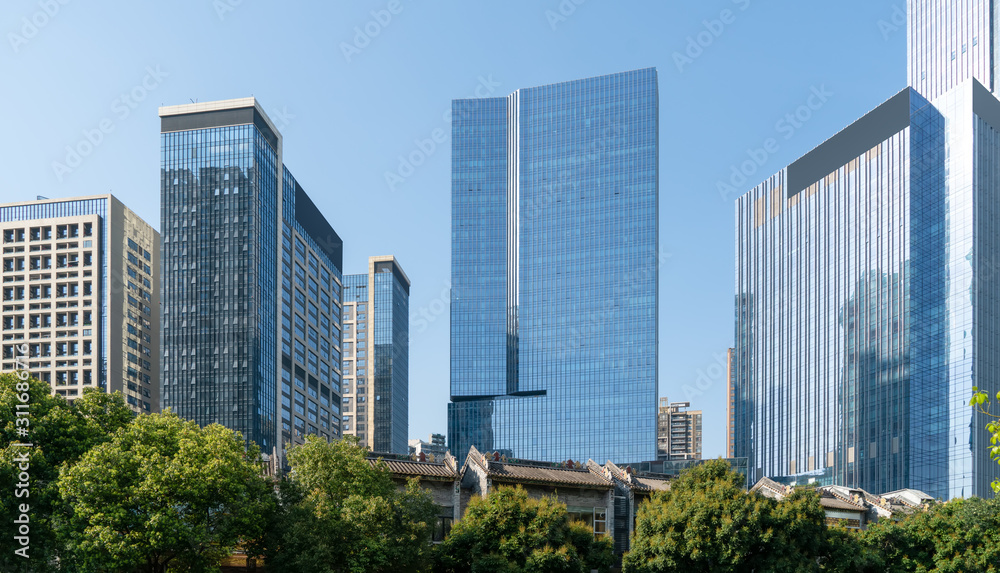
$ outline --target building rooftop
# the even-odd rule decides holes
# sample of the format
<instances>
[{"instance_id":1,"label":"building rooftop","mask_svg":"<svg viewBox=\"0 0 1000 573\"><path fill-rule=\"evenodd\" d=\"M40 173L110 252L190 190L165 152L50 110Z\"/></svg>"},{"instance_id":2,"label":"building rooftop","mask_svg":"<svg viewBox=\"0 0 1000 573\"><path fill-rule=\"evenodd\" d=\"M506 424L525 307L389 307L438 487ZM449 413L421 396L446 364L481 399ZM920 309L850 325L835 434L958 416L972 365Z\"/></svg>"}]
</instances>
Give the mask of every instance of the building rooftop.
<instances>
[{"instance_id":1,"label":"building rooftop","mask_svg":"<svg viewBox=\"0 0 1000 573\"><path fill-rule=\"evenodd\" d=\"M455 458L446 453L441 460L423 461L399 454L377 453L368 453L368 460L373 465L383 462L394 475L402 477L410 477L417 476L422 478L441 479L452 481L458 478L460 474L455 462Z\"/></svg>"},{"instance_id":2,"label":"building rooftop","mask_svg":"<svg viewBox=\"0 0 1000 573\"><path fill-rule=\"evenodd\" d=\"M555 463L529 460L509 459L496 452L490 453L481 453L473 446L470 450L465 466L474 464L481 468L494 482L515 483L527 483L556 486L563 485L596 488L612 488L612 482L603 476L597 475L588 469L586 464L570 461L563 463Z\"/></svg>"}]
</instances>

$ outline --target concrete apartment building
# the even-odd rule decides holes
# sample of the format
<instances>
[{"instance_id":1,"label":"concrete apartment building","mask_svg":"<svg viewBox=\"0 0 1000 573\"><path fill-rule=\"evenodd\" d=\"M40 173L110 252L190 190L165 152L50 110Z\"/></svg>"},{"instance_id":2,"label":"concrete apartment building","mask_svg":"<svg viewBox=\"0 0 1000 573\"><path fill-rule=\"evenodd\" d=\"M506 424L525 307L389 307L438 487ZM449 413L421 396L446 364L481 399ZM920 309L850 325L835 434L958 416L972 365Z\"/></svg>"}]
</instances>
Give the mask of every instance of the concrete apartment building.
<instances>
[{"instance_id":1,"label":"concrete apartment building","mask_svg":"<svg viewBox=\"0 0 1000 573\"><path fill-rule=\"evenodd\" d=\"M690 402L669 402L669 398L660 398L658 418L658 459L663 460L700 460L702 456L702 410L690 411L686 409L690 407Z\"/></svg>"},{"instance_id":2,"label":"concrete apartment building","mask_svg":"<svg viewBox=\"0 0 1000 573\"><path fill-rule=\"evenodd\" d=\"M159 412L159 233L111 194L61 199L42 199L0 205L0 230L3 252L2 283L3 371L23 368L22 345L27 344L27 370L36 378L51 385L53 394L72 400L81 396L87 387L109 392L122 391L130 408L139 413Z\"/></svg>"}]
</instances>

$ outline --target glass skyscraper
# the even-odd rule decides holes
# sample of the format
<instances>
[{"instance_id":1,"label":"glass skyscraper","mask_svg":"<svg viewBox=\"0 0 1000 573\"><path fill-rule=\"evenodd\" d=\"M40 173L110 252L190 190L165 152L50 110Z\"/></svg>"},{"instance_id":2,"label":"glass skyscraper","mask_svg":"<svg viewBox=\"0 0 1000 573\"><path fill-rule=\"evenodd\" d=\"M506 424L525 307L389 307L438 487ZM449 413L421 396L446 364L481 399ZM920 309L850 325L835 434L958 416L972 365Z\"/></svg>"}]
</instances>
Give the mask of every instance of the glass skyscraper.
<instances>
[{"instance_id":1,"label":"glass skyscraper","mask_svg":"<svg viewBox=\"0 0 1000 573\"><path fill-rule=\"evenodd\" d=\"M344 276L343 328L343 433L358 436L360 444L376 452L408 454L408 425L409 297L410 281L393 255L369 257L367 273Z\"/></svg>"},{"instance_id":2,"label":"glass skyscraper","mask_svg":"<svg viewBox=\"0 0 1000 573\"><path fill-rule=\"evenodd\" d=\"M995 96L990 41L996 21L990 1L920 0L909 3L909 87L737 200L736 328L732 378L735 392L734 455L748 457L751 478L775 477L785 481L842 484L878 493L912 487L943 499L992 495L989 482L1000 472L990 457L986 420L968 405L974 386L997 392L1000 363L1000 275L994 253L1000 244L997 192L1000 188L1000 103Z\"/></svg>"},{"instance_id":3,"label":"glass skyscraper","mask_svg":"<svg viewBox=\"0 0 1000 573\"><path fill-rule=\"evenodd\" d=\"M283 454L287 446L313 433L328 439L340 437L340 350L342 266L342 241L282 162L282 137L254 98L160 107L162 152L161 191L162 269L162 405L201 424L218 423L240 432L267 454Z\"/></svg>"},{"instance_id":4,"label":"glass skyscraper","mask_svg":"<svg viewBox=\"0 0 1000 573\"><path fill-rule=\"evenodd\" d=\"M656 459L657 417L658 189L658 90L656 69L645 69L520 90L506 97L453 101L452 194L451 403L449 407L449 447L462 460L473 444L481 451L498 451L515 458L556 461L593 459L632 462Z\"/></svg>"}]
</instances>

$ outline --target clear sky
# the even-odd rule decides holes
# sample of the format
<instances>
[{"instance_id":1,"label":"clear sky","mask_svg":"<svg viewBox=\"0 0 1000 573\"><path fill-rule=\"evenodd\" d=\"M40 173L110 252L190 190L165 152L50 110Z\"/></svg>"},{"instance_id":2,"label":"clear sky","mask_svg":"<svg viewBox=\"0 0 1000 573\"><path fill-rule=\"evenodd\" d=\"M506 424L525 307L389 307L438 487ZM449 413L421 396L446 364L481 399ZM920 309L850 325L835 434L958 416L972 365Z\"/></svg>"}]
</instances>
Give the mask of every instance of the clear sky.
<instances>
[{"instance_id":1,"label":"clear sky","mask_svg":"<svg viewBox=\"0 0 1000 573\"><path fill-rule=\"evenodd\" d=\"M345 273L364 272L368 255L395 254L411 279L410 437L445 432L449 377L448 287L450 274L450 126L446 114L453 98L506 95L515 89L646 67L658 68L660 96L660 243L666 254L660 276L660 394L704 410L706 456L724 454L725 401L724 352L733 341L734 199L906 86L904 0L813 2L734 0L615 2L607 0L507 0L500 2L177 0L166 2L51 0L6 0L0 22L5 41L0 50L0 105L4 137L0 138L0 202L112 192L152 225L159 228L159 106L256 96L284 135L284 161L345 241ZM746 161L752 175L721 193L718 186ZM412 155L421 161L411 170L399 160ZM769 153L754 152L770 138Z\"/></svg>"}]
</instances>

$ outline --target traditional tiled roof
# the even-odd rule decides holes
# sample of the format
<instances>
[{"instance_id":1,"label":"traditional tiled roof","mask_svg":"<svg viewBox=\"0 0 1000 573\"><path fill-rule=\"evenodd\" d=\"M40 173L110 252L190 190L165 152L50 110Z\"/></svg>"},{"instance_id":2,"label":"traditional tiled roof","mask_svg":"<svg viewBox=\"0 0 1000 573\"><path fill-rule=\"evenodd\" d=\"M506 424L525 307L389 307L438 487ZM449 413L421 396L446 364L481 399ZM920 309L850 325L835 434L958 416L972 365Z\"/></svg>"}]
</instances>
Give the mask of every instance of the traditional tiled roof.
<instances>
[{"instance_id":1,"label":"traditional tiled roof","mask_svg":"<svg viewBox=\"0 0 1000 573\"><path fill-rule=\"evenodd\" d=\"M934 501L933 497L921 491L913 489L903 489L883 494L882 497L910 509L919 509L926 503Z\"/></svg>"},{"instance_id":2,"label":"traditional tiled roof","mask_svg":"<svg viewBox=\"0 0 1000 573\"><path fill-rule=\"evenodd\" d=\"M759 480L750 490L751 493L760 493L760 494L773 499L783 499L787 491L785 486L769 478L765 477Z\"/></svg>"},{"instance_id":3,"label":"traditional tiled roof","mask_svg":"<svg viewBox=\"0 0 1000 573\"><path fill-rule=\"evenodd\" d=\"M633 476L639 486L641 486L647 490L652 491L666 491L670 489L670 480L663 478L657 478L640 475L638 476Z\"/></svg>"},{"instance_id":4,"label":"traditional tiled roof","mask_svg":"<svg viewBox=\"0 0 1000 573\"><path fill-rule=\"evenodd\" d=\"M568 485L601 488L611 488L611 482L584 469L556 468L488 461L487 475L494 481L509 483L522 483L526 482L556 485Z\"/></svg>"},{"instance_id":5,"label":"traditional tiled roof","mask_svg":"<svg viewBox=\"0 0 1000 573\"><path fill-rule=\"evenodd\" d=\"M590 460L587 465L591 472L609 479L617 480L634 491L649 493L656 491L665 491L670 488L669 477L661 474L652 474L648 473L636 474L621 468L608 460L603 467Z\"/></svg>"},{"instance_id":6,"label":"traditional tiled roof","mask_svg":"<svg viewBox=\"0 0 1000 573\"><path fill-rule=\"evenodd\" d=\"M831 509L863 513L867 510L865 506L842 498L834 493L830 491L820 489L816 491L820 494L820 505L827 509Z\"/></svg>"},{"instance_id":7,"label":"traditional tiled roof","mask_svg":"<svg viewBox=\"0 0 1000 573\"><path fill-rule=\"evenodd\" d=\"M481 453L472 446L466 461L466 467L473 463L494 482L510 484L534 484L556 486L571 486L575 487L609 489L613 487L611 480L590 472L583 463L569 462L564 464L526 460L510 460L497 453Z\"/></svg>"},{"instance_id":8,"label":"traditional tiled roof","mask_svg":"<svg viewBox=\"0 0 1000 573\"><path fill-rule=\"evenodd\" d=\"M454 463L454 459L448 454L442 462L421 462L401 455L370 453L368 459L373 466L380 462L384 463L392 474L399 477L417 477L438 480L452 481L458 479L459 475Z\"/></svg>"},{"instance_id":9,"label":"traditional tiled roof","mask_svg":"<svg viewBox=\"0 0 1000 573\"><path fill-rule=\"evenodd\" d=\"M848 496L842 496L831 488L816 488L812 490L819 494L821 506L825 508L863 513L868 510L863 502L855 502ZM792 487L783 485L769 478L764 477L751 488L751 493L757 493L766 497L781 501L794 491Z\"/></svg>"}]
</instances>

